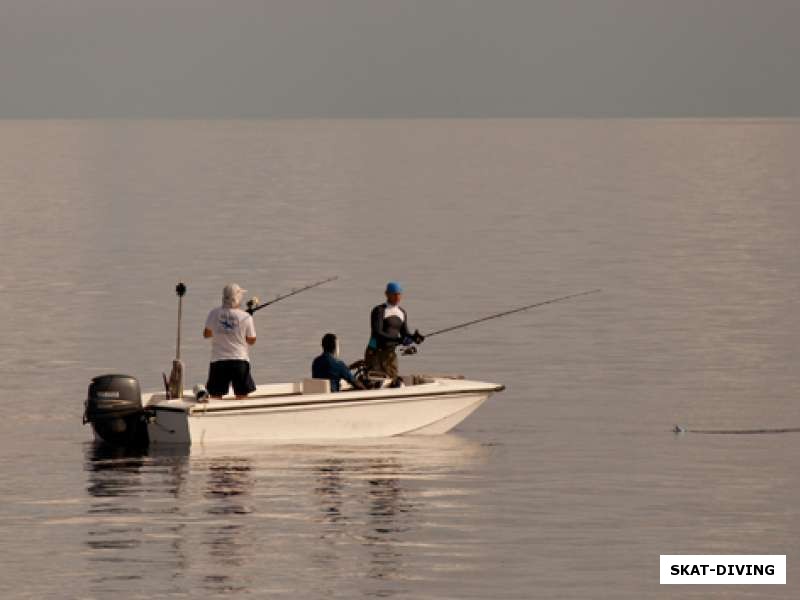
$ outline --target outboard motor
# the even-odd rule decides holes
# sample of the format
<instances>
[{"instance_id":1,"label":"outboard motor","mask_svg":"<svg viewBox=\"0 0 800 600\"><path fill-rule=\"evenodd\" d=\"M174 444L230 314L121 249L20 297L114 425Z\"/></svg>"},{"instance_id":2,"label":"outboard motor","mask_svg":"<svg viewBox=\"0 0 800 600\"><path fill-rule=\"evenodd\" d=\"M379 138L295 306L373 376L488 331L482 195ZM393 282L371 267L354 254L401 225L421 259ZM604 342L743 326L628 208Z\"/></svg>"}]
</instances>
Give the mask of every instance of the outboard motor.
<instances>
[{"instance_id":1,"label":"outboard motor","mask_svg":"<svg viewBox=\"0 0 800 600\"><path fill-rule=\"evenodd\" d=\"M146 415L142 405L140 387L138 382L134 377L120 374L108 374L93 378L88 390L88 395L85 405L84 423L90 422L97 436L107 443L117 446L145 446L148 442Z\"/></svg>"}]
</instances>

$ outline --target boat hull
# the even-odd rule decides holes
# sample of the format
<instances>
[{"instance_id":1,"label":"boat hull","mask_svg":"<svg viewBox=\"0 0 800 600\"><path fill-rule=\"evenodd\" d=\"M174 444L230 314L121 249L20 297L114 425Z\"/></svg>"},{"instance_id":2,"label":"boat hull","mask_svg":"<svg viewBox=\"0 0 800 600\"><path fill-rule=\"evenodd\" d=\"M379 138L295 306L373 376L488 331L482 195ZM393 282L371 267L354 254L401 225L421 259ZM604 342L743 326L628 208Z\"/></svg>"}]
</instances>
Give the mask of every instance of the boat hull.
<instances>
[{"instance_id":1,"label":"boat hull","mask_svg":"<svg viewBox=\"0 0 800 600\"><path fill-rule=\"evenodd\" d=\"M404 435L433 435L447 432L474 412L492 392L502 390L503 386L478 382L448 382L428 385L363 392L344 392L336 394L267 394L244 400L219 400L206 404L197 404L180 401L152 402L147 408L152 414L147 430L152 444L215 444L221 442L265 442L269 443L311 440L346 440Z\"/></svg>"}]
</instances>

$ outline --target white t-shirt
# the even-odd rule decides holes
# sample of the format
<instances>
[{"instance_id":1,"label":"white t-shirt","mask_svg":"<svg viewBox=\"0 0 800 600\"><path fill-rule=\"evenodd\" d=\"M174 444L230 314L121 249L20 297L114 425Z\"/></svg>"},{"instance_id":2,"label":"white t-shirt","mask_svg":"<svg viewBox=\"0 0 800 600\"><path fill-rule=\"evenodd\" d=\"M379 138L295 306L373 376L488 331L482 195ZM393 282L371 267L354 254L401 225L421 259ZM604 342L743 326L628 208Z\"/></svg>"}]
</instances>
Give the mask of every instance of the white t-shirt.
<instances>
[{"instance_id":1,"label":"white t-shirt","mask_svg":"<svg viewBox=\"0 0 800 600\"><path fill-rule=\"evenodd\" d=\"M252 316L243 310L236 308L227 308L222 306L211 310L206 320L205 327L213 332L212 343L211 362L223 360L249 360L248 347L245 337L257 337Z\"/></svg>"}]
</instances>

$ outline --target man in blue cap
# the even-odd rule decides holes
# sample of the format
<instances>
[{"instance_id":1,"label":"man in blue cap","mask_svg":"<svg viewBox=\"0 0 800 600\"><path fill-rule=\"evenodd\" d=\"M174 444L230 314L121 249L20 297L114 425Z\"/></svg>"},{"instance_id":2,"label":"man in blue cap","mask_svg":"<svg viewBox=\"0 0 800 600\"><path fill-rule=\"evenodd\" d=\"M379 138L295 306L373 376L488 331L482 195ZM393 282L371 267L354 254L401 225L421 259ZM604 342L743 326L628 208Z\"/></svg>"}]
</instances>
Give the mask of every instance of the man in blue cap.
<instances>
[{"instance_id":1,"label":"man in blue cap","mask_svg":"<svg viewBox=\"0 0 800 600\"><path fill-rule=\"evenodd\" d=\"M373 308L370 319L371 327L371 336L365 352L365 361L367 370L382 372L394 381L398 381L398 369L396 347L400 345L421 344L425 337L416 329L413 334L409 332L407 314L399 304L402 298L403 290L399 283L392 281L387 284L385 292L387 301Z\"/></svg>"}]
</instances>

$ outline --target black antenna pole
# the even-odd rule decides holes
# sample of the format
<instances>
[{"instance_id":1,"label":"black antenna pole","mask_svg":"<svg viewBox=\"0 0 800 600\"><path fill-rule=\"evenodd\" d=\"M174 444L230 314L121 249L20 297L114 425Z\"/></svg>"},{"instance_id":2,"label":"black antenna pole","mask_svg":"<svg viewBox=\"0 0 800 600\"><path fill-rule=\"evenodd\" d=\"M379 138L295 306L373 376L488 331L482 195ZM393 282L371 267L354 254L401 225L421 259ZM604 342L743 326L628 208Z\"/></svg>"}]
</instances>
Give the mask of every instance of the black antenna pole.
<instances>
[{"instance_id":1,"label":"black antenna pole","mask_svg":"<svg viewBox=\"0 0 800 600\"><path fill-rule=\"evenodd\" d=\"M177 331L176 350L176 360L180 360L181 325L182 315L182 299L188 289L183 282L179 282L176 286L175 290L179 298Z\"/></svg>"},{"instance_id":2,"label":"black antenna pole","mask_svg":"<svg viewBox=\"0 0 800 600\"><path fill-rule=\"evenodd\" d=\"M176 293L179 298L177 331L176 342L176 353L169 379L165 378L166 392L167 398L183 398L184 365L180 359L181 332L182 310L182 299L187 290L185 283L179 282L175 289Z\"/></svg>"}]
</instances>

